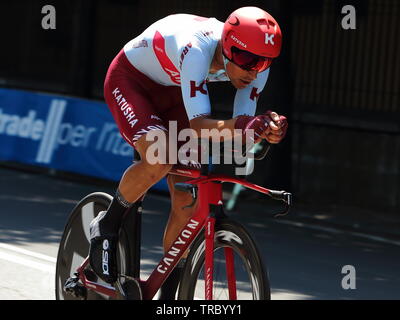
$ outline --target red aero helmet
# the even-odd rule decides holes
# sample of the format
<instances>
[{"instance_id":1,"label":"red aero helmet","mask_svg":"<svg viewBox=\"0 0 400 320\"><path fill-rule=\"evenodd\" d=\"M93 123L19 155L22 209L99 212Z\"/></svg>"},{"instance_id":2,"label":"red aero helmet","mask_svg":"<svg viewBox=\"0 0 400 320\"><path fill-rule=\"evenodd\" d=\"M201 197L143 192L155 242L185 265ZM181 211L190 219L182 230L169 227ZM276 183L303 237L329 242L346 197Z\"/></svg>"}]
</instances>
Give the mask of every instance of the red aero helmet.
<instances>
[{"instance_id":1,"label":"red aero helmet","mask_svg":"<svg viewBox=\"0 0 400 320\"><path fill-rule=\"evenodd\" d=\"M232 60L232 47L249 52L262 57L275 58L279 56L281 50L282 38L281 30L275 19L268 12L256 7L242 7L231 13L231 14L225 22L221 38L224 55L230 60Z\"/></svg>"}]
</instances>

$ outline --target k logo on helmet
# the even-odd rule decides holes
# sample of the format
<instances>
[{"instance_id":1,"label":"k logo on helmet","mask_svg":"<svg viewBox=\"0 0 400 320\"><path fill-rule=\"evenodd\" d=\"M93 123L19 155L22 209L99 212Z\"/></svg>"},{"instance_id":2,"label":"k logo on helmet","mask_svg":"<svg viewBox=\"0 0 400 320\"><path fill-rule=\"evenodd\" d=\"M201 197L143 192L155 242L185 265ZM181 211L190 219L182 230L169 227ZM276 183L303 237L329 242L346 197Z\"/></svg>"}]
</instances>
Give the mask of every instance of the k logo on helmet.
<instances>
[{"instance_id":1,"label":"k logo on helmet","mask_svg":"<svg viewBox=\"0 0 400 320\"><path fill-rule=\"evenodd\" d=\"M265 44L269 45L267 44L272 43L270 44L275 45L274 40L274 36L275 36L274 34L270 34L266 33L265 36Z\"/></svg>"}]
</instances>

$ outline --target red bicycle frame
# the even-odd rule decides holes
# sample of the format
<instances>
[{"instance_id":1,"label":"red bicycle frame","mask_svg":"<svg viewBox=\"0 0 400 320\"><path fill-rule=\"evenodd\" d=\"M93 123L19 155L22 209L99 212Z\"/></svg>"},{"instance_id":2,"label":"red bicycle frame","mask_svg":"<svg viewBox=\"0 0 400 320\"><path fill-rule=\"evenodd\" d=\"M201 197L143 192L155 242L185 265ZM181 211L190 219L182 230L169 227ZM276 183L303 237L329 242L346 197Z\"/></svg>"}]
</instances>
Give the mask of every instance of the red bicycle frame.
<instances>
[{"instance_id":1,"label":"red bicycle frame","mask_svg":"<svg viewBox=\"0 0 400 320\"><path fill-rule=\"evenodd\" d=\"M204 277L205 281L205 296L206 300L212 300L213 284L213 261L215 222L215 217L210 209L210 205L217 206L223 206L222 187L223 182L237 183L254 190L272 196L276 196L282 193L261 187L242 179L239 179L224 175L212 174L203 177L198 170L182 169L172 169L170 174L185 176L193 179L184 183L185 185L192 186L197 190L197 208L187 224L181 231L169 249L160 261L146 281L139 280L144 300L151 300L159 289L203 227L205 228L205 273ZM81 281L85 287L108 296L116 297L117 291L112 287L99 284L88 280L84 272L84 270L90 261L87 257L77 271ZM225 247L226 269L228 283L229 297L232 301L236 299L236 281L234 267L233 250Z\"/></svg>"}]
</instances>

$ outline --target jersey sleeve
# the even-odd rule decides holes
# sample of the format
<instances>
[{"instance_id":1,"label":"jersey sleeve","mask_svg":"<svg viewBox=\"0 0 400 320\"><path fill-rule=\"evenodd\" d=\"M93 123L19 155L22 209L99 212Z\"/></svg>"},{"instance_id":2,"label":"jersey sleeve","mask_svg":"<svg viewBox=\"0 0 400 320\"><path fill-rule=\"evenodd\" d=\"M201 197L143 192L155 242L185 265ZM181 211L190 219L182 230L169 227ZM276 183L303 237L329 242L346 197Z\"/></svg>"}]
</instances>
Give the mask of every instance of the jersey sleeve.
<instances>
[{"instance_id":1,"label":"jersey sleeve","mask_svg":"<svg viewBox=\"0 0 400 320\"><path fill-rule=\"evenodd\" d=\"M263 72L258 74L256 79L250 83L247 87L242 89L238 89L236 93L234 103L233 114L232 119L240 115L247 115L254 116L256 111L258 97L264 88L268 78L269 74L269 68Z\"/></svg>"},{"instance_id":2,"label":"jersey sleeve","mask_svg":"<svg viewBox=\"0 0 400 320\"><path fill-rule=\"evenodd\" d=\"M180 72L181 74L181 87L183 99L188 118L190 120L200 116L211 114L211 108L206 81L210 62L208 56L204 54L200 48L193 46L188 48L186 54L184 54Z\"/></svg>"}]
</instances>

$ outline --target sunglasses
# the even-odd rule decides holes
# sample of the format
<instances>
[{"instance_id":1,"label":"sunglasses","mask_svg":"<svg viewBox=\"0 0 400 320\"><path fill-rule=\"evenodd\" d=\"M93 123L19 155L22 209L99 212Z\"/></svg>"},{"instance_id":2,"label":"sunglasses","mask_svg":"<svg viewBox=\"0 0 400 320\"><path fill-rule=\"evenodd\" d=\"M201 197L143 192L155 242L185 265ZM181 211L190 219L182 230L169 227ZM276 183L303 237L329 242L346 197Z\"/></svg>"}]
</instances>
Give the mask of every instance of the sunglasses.
<instances>
[{"instance_id":1,"label":"sunglasses","mask_svg":"<svg viewBox=\"0 0 400 320\"><path fill-rule=\"evenodd\" d=\"M271 66L273 59L271 58L259 56L251 53L247 51L241 50L235 47L232 47L232 59L227 59L229 60L243 69L247 71L255 71L260 72L264 71Z\"/></svg>"}]
</instances>

